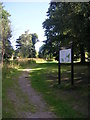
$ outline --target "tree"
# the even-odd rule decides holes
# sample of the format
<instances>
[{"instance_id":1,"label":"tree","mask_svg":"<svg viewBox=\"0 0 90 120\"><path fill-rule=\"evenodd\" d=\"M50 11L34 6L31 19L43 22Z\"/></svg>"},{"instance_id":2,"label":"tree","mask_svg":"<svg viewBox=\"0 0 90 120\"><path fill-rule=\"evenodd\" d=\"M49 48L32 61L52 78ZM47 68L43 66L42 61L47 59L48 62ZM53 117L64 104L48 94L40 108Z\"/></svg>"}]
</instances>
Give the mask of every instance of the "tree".
<instances>
[{"instance_id":1,"label":"tree","mask_svg":"<svg viewBox=\"0 0 90 120\"><path fill-rule=\"evenodd\" d=\"M0 23L1 29L1 33L0 31L1 35L1 37L0 35L1 39L2 53L2 60L3 62L3 58L10 58L12 54L13 50L12 46L11 45L10 39L12 35L11 34L11 28L10 19L9 21L10 14L5 10L4 9L2 3L0 3L1 18L0 21L1 19Z\"/></svg>"},{"instance_id":2,"label":"tree","mask_svg":"<svg viewBox=\"0 0 90 120\"><path fill-rule=\"evenodd\" d=\"M85 62L85 51L89 51L89 46L88 48L89 42L89 30L90 26L88 25L89 23L88 15L89 11L90 5L89 3L61 3L51 2L47 13L47 17L48 17L43 23L43 27L45 30L45 35L47 36L47 40L46 43L50 48L53 55L57 57L60 46L66 46L71 42L69 41L73 41L74 47L74 55L76 55L76 57L80 56L81 58L81 62Z\"/></svg>"},{"instance_id":3,"label":"tree","mask_svg":"<svg viewBox=\"0 0 90 120\"><path fill-rule=\"evenodd\" d=\"M17 46L17 50L15 51L18 51L18 55L22 57L28 57L26 58L30 57L28 58L36 57L35 44L37 41L38 37L36 33L32 34L30 34L28 30L26 31L25 32L25 33L20 36L19 37L16 41L17 45L15 46Z\"/></svg>"},{"instance_id":4,"label":"tree","mask_svg":"<svg viewBox=\"0 0 90 120\"><path fill-rule=\"evenodd\" d=\"M46 58L47 56L45 55L49 55L48 54L46 50L46 46L47 48L46 44L43 44L39 49L39 58Z\"/></svg>"},{"instance_id":5,"label":"tree","mask_svg":"<svg viewBox=\"0 0 90 120\"><path fill-rule=\"evenodd\" d=\"M75 46L76 44L75 48L78 48L74 50L77 50L78 49L79 52L81 57L81 62L85 62L85 51L86 51L90 50L88 49L89 39L89 33L88 26L90 30L88 15L89 10L90 6L90 4L88 3L77 3L75 4L71 4L71 8L73 11L71 16L70 16L72 21L70 22L72 23L70 29L71 27L71 32L69 33L73 35L73 38L77 39L73 41L74 43Z\"/></svg>"},{"instance_id":6,"label":"tree","mask_svg":"<svg viewBox=\"0 0 90 120\"><path fill-rule=\"evenodd\" d=\"M38 35L36 33L32 33L34 34L31 34L32 38L32 44L33 42L32 49L33 47L32 53L33 57L36 57L36 54L35 45L38 40Z\"/></svg>"}]
</instances>

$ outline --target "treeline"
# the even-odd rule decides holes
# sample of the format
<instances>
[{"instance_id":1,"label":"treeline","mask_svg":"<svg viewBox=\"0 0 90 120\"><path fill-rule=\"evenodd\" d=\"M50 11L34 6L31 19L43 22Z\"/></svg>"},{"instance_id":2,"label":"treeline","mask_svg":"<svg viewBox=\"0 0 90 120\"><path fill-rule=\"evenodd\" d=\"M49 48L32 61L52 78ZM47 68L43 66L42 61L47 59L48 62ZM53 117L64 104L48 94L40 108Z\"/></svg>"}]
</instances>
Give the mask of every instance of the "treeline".
<instances>
[{"instance_id":1,"label":"treeline","mask_svg":"<svg viewBox=\"0 0 90 120\"><path fill-rule=\"evenodd\" d=\"M85 62L85 53L87 53L87 60L90 61L90 43L89 39L90 27L90 6L89 2L81 3L66 3L60 2L62 3L56 2L51 2L47 12L47 18L43 23L43 27L45 30L45 35L47 38L42 47L40 48L39 53L39 57L46 58L54 58L58 60L58 52L61 47L70 45L71 42L73 42L74 50L74 59L76 59L81 58L81 62ZM12 36L11 23L9 17L10 19L10 15L6 10L5 11L2 3L0 3L0 57L1 59L0 60L11 58L12 55L22 57L29 58L36 57L36 54L35 45L38 40L38 35L35 33L29 33L29 31L25 31L25 33L20 35L18 39L16 41L17 45L15 46L17 47L16 52L13 48L11 44L10 39Z\"/></svg>"},{"instance_id":2,"label":"treeline","mask_svg":"<svg viewBox=\"0 0 90 120\"><path fill-rule=\"evenodd\" d=\"M58 61L58 52L60 48L61 47L70 45L71 42L73 42L74 50L74 59L76 59L81 58L81 62L85 62L85 53L87 53L88 57L87 59L90 60L89 58L90 54L90 43L89 39L90 29L90 4L89 2L81 3L76 3L64 2L66 3L60 2L51 2L47 12L47 18L43 23L43 27L45 30L45 35L47 38L44 45L40 48L39 52L39 56L41 57L48 58L46 57L50 58L55 57Z\"/></svg>"},{"instance_id":3,"label":"treeline","mask_svg":"<svg viewBox=\"0 0 90 120\"><path fill-rule=\"evenodd\" d=\"M35 33L31 34L33 33L29 33L28 29L26 32L25 30L25 33L20 36L19 37L16 41L17 45L16 43L16 48L18 49L14 50L11 43L11 40L10 40L12 36L11 24L10 17L11 16L4 8L3 3L0 3L0 61L8 60L13 56L14 58L18 57L31 58L33 57L34 59L36 56L36 54L35 45L38 39L38 35Z\"/></svg>"}]
</instances>

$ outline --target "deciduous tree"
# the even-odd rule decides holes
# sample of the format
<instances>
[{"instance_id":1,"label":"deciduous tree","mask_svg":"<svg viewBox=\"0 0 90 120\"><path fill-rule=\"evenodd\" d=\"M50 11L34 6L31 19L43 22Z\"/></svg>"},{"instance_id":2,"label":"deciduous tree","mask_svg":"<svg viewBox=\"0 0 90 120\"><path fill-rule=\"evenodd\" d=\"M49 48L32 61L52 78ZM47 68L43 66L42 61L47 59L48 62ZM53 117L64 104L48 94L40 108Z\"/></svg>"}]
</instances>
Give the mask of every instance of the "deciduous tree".
<instances>
[{"instance_id":1,"label":"deciduous tree","mask_svg":"<svg viewBox=\"0 0 90 120\"><path fill-rule=\"evenodd\" d=\"M3 62L3 58L10 58L12 54L13 49L11 45L10 39L12 35L11 34L11 23L9 19L10 15L6 10L5 11L2 3L0 3L0 11L1 13L0 18L1 16L0 23L1 29L0 34L1 32L0 41L1 39L2 53L1 51L2 55L2 60Z\"/></svg>"},{"instance_id":2,"label":"deciduous tree","mask_svg":"<svg viewBox=\"0 0 90 120\"><path fill-rule=\"evenodd\" d=\"M89 31L90 27L89 22L90 22L88 14L89 14L90 5L87 1L87 3L65 3L51 2L47 14L47 18L43 23L43 27L45 30L45 36L47 36L47 38L46 43L49 48L49 51L54 55L52 56L58 57L58 52L60 48L60 46L68 46L71 40L73 42L74 48L74 55L76 55L76 57L81 57L81 62L85 62L85 51L90 51L89 44L90 46L89 37ZM45 49L48 50L48 48Z\"/></svg>"},{"instance_id":3,"label":"deciduous tree","mask_svg":"<svg viewBox=\"0 0 90 120\"><path fill-rule=\"evenodd\" d=\"M18 55L21 57L22 57L26 58L25 57L29 58L27 57L31 58L36 57L35 43L37 42L38 36L36 33L32 34L29 33L29 31L25 31L25 33L20 36L19 37L16 41L17 45L15 46L17 46L17 50L15 51L18 51Z\"/></svg>"}]
</instances>

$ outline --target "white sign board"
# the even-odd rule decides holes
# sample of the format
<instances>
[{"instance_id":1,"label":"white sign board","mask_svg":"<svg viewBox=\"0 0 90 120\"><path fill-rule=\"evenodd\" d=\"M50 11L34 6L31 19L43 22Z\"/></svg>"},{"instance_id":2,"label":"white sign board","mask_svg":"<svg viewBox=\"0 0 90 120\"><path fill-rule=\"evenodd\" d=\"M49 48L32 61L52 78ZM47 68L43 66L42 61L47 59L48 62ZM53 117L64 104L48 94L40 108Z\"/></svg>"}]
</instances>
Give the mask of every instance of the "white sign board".
<instances>
[{"instance_id":1,"label":"white sign board","mask_svg":"<svg viewBox=\"0 0 90 120\"><path fill-rule=\"evenodd\" d=\"M59 53L59 59L60 63L71 63L71 49L66 49L64 50L60 50Z\"/></svg>"}]
</instances>

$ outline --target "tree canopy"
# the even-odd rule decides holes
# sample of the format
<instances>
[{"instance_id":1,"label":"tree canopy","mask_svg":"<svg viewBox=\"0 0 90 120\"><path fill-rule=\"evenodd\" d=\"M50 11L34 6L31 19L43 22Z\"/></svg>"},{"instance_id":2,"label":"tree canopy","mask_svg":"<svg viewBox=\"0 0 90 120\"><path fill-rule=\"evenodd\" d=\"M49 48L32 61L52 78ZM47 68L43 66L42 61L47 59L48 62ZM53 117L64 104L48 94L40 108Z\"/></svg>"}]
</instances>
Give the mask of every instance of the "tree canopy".
<instances>
[{"instance_id":1,"label":"tree canopy","mask_svg":"<svg viewBox=\"0 0 90 120\"><path fill-rule=\"evenodd\" d=\"M44 51L48 51L49 54L54 54L52 55L58 58L58 52L61 46L68 46L71 41L73 42L74 50L74 55L76 58L81 57L81 62L85 62L85 52L90 52L89 43L90 43L89 40L90 23L89 16L90 8L90 4L88 2L84 3L68 3L51 2L49 7L48 10L47 14L47 18L43 23L43 27L45 30L45 36L47 37L46 44L47 47L43 47L44 49Z\"/></svg>"},{"instance_id":2,"label":"tree canopy","mask_svg":"<svg viewBox=\"0 0 90 120\"><path fill-rule=\"evenodd\" d=\"M0 3L0 19L1 17L0 22L1 29L0 30L1 30L0 33L0 38L1 42L0 40L0 46L2 46L2 52L1 50L2 58L3 61L3 58L7 58L11 57L13 50L12 46L11 45L10 39L12 35L11 32L11 23L9 19L10 15L6 10L5 11L2 3Z\"/></svg>"},{"instance_id":3,"label":"tree canopy","mask_svg":"<svg viewBox=\"0 0 90 120\"><path fill-rule=\"evenodd\" d=\"M38 39L38 35L36 33L32 34L30 34L28 30L26 31L25 32L25 33L20 36L19 37L16 41L17 45L16 44L17 48L16 52L17 52L19 57L24 57L31 58L36 57L35 43L36 43Z\"/></svg>"}]
</instances>

